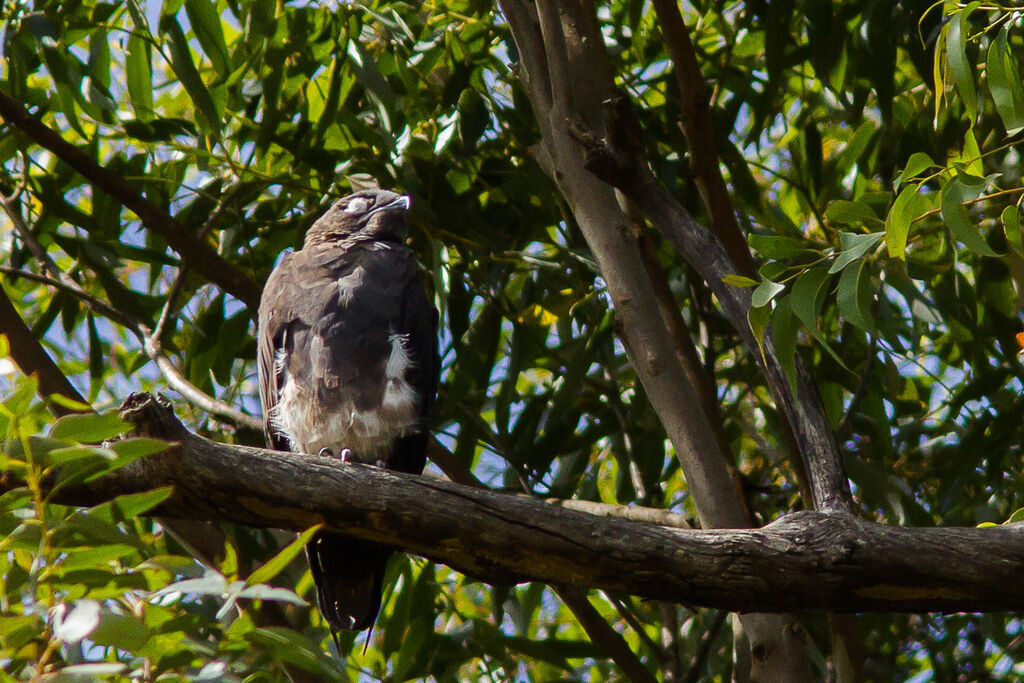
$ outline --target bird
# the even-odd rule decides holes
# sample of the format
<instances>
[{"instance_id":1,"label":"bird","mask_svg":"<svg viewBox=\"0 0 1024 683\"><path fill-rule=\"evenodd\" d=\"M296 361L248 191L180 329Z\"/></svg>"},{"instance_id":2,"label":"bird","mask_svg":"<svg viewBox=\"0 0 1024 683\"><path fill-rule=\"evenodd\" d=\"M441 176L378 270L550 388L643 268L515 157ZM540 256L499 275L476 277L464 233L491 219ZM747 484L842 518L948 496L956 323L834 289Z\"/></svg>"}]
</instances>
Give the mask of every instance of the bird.
<instances>
[{"instance_id":1,"label":"bird","mask_svg":"<svg viewBox=\"0 0 1024 683\"><path fill-rule=\"evenodd\" d=\"M357 191L335 202L307 231L301 249L284 255L269 276L262 294L258 316L258 374L265 435L270 449L326 456L419 475L424 467L438 380L437 313L427 296L421 268L412 250L404 245L410 198L386 189ZM316 589L319 608L337 645L339 631L372 629L381 606L383 579L392 548L321 529L305 546Z\"/></svg>"}]
</instances>

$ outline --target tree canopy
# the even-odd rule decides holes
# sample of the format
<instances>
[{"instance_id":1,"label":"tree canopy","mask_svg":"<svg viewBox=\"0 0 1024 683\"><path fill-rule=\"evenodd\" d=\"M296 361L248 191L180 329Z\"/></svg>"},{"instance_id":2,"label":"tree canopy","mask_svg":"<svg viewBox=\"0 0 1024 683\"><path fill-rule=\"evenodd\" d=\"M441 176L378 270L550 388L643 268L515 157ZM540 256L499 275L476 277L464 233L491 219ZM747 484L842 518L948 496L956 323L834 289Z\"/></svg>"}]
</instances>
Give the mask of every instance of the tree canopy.
<instances>
[{"instance_id":1,"label":"tree canopy","mask_svg":"<svg viewBox=\"0 0 1024 683\"><path fill-rule=\"evenodd\" d=\"M0 348L2 492L0 499L0 666L18 680L55 673L113 680L783 680L1017 680L1024 674L1023 589L1005 576L1024 556L1024 431L1022 171L1024 11L984 3L622 0L312 3L245 0L5 2L0 14ZM338 197L374 184L411 195L411 240L440 314L442 371L428 475L456 481L417 483L313 459L288 459L235 506L232 477L201 469L158 474L175 462L264 462L260 427L254 336L260 288L282 252L300 246L305 229ZM371 637L343 634L338 652L317 610L302 543L322 523L414 551L391 561L382 611ZM856 557L921 576L920 589L905 576L868 576L845 604L807 587L845 581ZM191 435L116 409L137 391L164 392ZM367 494L302 508L302 471ZM463 499L524 532L517 536L444 502ZM393 505L437 496L428 516ZM575 542L590 567L545 558L568 557Z\"/></svg>"}]
</instances>

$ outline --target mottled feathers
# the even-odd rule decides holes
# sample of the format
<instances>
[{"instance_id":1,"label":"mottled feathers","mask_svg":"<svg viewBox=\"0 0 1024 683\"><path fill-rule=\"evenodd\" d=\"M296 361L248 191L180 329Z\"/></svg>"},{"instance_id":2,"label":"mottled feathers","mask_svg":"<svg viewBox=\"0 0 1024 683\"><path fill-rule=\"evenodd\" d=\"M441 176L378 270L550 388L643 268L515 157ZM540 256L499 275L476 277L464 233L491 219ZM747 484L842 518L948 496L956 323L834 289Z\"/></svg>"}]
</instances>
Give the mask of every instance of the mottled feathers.
<instances>
[{"instance_id":1,"label":"mottled feathers","mask_svg":"<svg viewBox=\"0 0 1024 683\"><path fill-rule=\"evenodd\" d=\"M403 245L408 198L387 191L373 190L355 193L335 203L308 231L302 249L283 257L267 282L260 305L258 345L260 392L268 445L274 449L316 454L324 450L357 461L413 473L422 472L437 381L436 313L426 296L420 269L411 250ZM333 629L362 629L372 626L380 606L382 579L391 549L332 533L320 533L306 546L322 613Z\"/></svg>"}]
</instances>

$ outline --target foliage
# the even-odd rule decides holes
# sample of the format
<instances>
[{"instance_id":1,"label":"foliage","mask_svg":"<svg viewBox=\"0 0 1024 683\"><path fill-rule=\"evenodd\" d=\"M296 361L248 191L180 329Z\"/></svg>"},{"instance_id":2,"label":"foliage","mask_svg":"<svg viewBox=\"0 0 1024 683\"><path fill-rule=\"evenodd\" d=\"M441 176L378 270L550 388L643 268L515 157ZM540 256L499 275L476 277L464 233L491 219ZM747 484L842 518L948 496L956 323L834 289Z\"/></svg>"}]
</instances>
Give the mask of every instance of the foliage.
<instances>
[{"instance_id":1,"label":"foliage","mask_svg":"<svg viewBox=\"0 0 1024 683\"><path fill-rule=\"evenodd\" d=\"M529 152L539 133L513 67L518 51L493 5L475 0L319 5L248 0L4 2L0 87L82 152L128 182L208 248L258 283L329 202L371 178L413 195L413 245L425 265L443 320L443 381L435 428L456 459L488 485L548 496L694 511L678 463L618 341L608 292L570 213ZM871 519L913 525L1001 523L1024 505L1020 293L1024 276L1020 136L1024 121L1021 11L979 3L758 1L691 3L686 14L705 80L712 86L716 143L749 244L760 262L759 280L732 279L755 290L751 324L770 327L784 360L798 353L807 361L841 441L858 503ZM146 449L133 441L90 446L120 430L106 418L65 419L49 427L31 380L13 376L1 414L5 469L25 484L2 497L2 666L15 677L49 668L112 677L283 680L286 665L329 679L607 680L620 673L548 587L490 586L419 559L397 559L390 568L391 589L368 649L350 635L340 642L345 666L321 654L333 646L316 612L291 603L314 596L301 562L287 563L290 540L229 526L221 564L204 570L145 512L162 494L145 494L83 511L52 505L39 490L40 476L90 477ZM40 340L95 407L109 408L133 390L165 387L144 343L149 330L188 382L230 404L256 414L254 314L128 210L23 133L7 127L0 141L0 191L13 200L32 232L1 231L5 290ZM723 431L761 522L802 505L781 428L756 365L717 309L707 287L668 245L655 241L656 254L719 394ZM1021 662L1020 622L1002 615L877 616L860 621L869 679L1013 680ZM631 96L655 173L699 220L706 217L678 123L682 101L657 18L643 1L612 0L597 10L619 85ZM730 667L730 635L715 613L593 593L590 600L652 671L687 661L695 677L725 678ZM261 445L261 435L176 402L193 427L220 440ZM802 618L813 648L829 649L824 616ZM244 577L266 561L268 587L243 601ZM278 597L289 627L261 621ZM55 286L23 272L57 278L57 270L76 286ZM662 645L663 625L679 634ZM55 263L41 263L32 241Z\"/></svg>"}]
</instances>

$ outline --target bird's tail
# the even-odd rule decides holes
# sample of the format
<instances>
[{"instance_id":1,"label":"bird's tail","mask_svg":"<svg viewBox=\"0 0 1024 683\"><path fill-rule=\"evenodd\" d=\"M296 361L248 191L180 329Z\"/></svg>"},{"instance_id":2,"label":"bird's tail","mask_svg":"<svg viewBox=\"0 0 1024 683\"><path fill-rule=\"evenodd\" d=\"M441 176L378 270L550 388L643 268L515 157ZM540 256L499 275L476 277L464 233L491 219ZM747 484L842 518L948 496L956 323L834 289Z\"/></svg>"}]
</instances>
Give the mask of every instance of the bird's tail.
<instances>
[{"instance_id":1,"label":"bird's tail","mask_svg":"<svg viewBox=\"0 0 1024 683\"><path fill-rule=\"evenodd\" d=\"M332 533L318 532L306 546L307 555L317 590L320 611L332 630L362 630L372 627L380 608L382 584L387 563L392 550L373 543Z\"/></svg>"}]
</instances>

